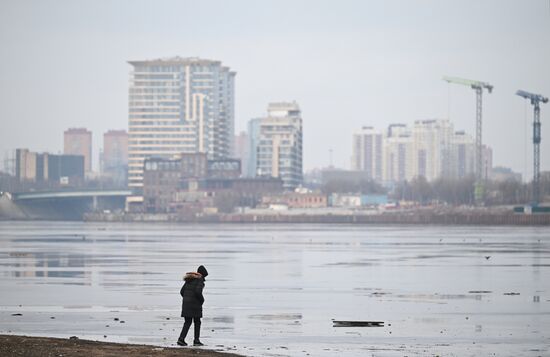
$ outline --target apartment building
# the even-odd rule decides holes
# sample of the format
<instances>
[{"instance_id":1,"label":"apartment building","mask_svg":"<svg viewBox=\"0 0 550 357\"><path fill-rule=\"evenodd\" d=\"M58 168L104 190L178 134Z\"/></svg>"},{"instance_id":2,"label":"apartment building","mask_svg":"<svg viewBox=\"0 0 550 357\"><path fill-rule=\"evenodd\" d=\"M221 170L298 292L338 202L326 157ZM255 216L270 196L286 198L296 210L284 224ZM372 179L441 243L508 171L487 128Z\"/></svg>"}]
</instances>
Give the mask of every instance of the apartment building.
<instances>
[{"instance_id":1,"label":"apartment building","mask_svg":"<svg viewBox=\"0 0 550 357\"><path fill-rule=\"evenodd\" d=\"M276 178L281 178L283 182L283 187L287 190L292 190L302 184L303 176L302 149L302 121L300 108L296 102L280 102L268 104L268 117L260 119L259 126L259 131L256 151L257 155L256 171L258 176L270 176Z\"/></svg>"},{"instance_id":2,"label":"apartment building","mask_svg":"<svg viewBox=\"0 0 550 357\"><path fill-rule=\"evenodd\" d=\"M229 158L233 152L234 128L234 85L236 73L219 61L197 58L172 57L160 59L128 62L134 68L130 74L129 99L129 137L128 152L129 158L128 178L129 186L139 190L143 185L143 166L145 159L154 157L169 159L180 153L205 153L209 159L220 159Z\"/></svg>"},{"instance_id":3,"label":"apartment building","mask_svg":"<svg viewBox=\"0 0 550 357\"><path fill-rule=\"evenodd\" d=\"M358 171L365 171L369 179L378 181L382 181L383 165L383 134L370 126L365 126L353 134L352 141L352 150L351 169Z\"/></svg>"}]
</instances>

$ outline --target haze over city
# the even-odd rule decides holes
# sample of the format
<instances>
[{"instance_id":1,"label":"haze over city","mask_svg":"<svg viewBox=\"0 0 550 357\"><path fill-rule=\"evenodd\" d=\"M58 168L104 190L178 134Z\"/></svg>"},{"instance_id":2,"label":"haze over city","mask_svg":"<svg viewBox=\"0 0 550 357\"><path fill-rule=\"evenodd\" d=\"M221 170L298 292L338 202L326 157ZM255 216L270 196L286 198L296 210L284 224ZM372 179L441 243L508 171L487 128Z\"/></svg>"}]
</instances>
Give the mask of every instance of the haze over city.
<instances>
[{"instance_id":1,"label":"haze over city","mask_svg":"<svg viewBox=\"0 0 550 357\"><path fill-rule=\"evenodd\" d=\"M81 356L234 357L495 356L531 357L550 356L550 107L550 0L4 0L0 2L0 356Z\"/></svg>"},{"instance_id":2,"label":"haze over city","mask_svg":"<svg viewBox=\"0 0 550 357\"><path fill-rule=\"evenodd\" d=\"M468 88L446 84L441 77L448 75L486 81L494 85L494 92L484 96L483 141L493 148L493 164L507 166L529 178L532 173L532 107L514 94L518 88L548 95L550 91L550 3L544 0L527 2L511 1L423 1L419 2L395 1L294 2L216 1L116 1L58 1L55 6L41 1L0 1L0 104L0 116L3 129L0 133L0 153L26 146L32 150L57 152L62 150L62 132L69 127L86 127L93 132L93 167L98 168L97 159L103 133L110 129L128 129L128 74L132 68L126 61L176 56L218 59L237 73L235 84L235 133L245 130L248 119L264 116L269 102L295 100L300 104L304 125L304 170L328 166L331 148L335 167L350 168L351 136L354 130L368 124L384 131L390 123L412 124L414 120L449 117L457 130L475 133L475 95ZM550 170L550 108L542 107L541 170Z\"/></svg>"}]
</instances>

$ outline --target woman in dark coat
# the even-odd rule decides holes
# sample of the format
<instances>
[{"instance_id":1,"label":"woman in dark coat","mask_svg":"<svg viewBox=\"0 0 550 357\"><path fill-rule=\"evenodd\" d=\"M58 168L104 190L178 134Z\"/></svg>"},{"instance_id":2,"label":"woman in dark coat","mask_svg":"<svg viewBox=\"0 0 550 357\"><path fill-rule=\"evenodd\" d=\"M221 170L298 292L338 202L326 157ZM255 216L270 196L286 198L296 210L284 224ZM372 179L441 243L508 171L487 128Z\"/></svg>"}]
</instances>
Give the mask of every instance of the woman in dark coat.
<instances>
[{"instance_id":1,"label":"woman in dark coat","mask_svg":"<svg viewBox=\"0 0 550 357\"><path fill-rule=\"evenodd\" d=\"M181 346L187 346L185 339L192 322L194 325L194 346L201 346L203 345L200 340L200 330L202 314L202 306L204 302L203 291L205 278L208 274L208 273L205 267L201 265L197 270L197 273L193 272L187 273L184 278L185 282L180 291L180 294L183 299L181 316L185 318L184 324L178 340L177 344Z\"/></svg>"}]
</instances>

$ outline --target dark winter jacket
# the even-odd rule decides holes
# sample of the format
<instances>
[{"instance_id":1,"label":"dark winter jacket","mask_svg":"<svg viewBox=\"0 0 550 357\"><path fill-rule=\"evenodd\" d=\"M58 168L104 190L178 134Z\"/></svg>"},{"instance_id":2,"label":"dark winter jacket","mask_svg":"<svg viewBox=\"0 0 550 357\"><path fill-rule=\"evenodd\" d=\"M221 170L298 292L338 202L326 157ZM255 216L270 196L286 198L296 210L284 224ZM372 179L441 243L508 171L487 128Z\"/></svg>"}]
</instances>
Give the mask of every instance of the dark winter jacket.
<instances>
[{"instance_id":1,"label":"dark winter jacket","mask_svg":"<svg viewBox=\"0 0 550 357\"><path fill-rule=\"evenodd\" d=\"M192 272L194 273L186 273L184 280L185 282L180 291L180 295L181 295L183 299L182 304L182 308L181 317L202 317L202 306L204 302L204 298L202 293L204 288L204 278L201 274Z\"/></svg>"}]
</instances>

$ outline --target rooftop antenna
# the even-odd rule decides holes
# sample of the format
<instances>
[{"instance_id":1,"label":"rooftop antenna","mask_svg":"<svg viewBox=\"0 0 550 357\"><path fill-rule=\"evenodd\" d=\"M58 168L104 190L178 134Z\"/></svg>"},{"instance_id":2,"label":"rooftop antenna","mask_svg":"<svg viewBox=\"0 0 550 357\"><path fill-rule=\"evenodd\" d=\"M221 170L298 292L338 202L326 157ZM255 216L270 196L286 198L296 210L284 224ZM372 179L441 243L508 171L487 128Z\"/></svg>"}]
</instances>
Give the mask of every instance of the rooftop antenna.
<instances>
[{"instance_id":1,"label":"rooftop antenna","mask_svg":"<svg viewBox=\"0 0 550 357\"><path fill-rule=\"evenodd\" d=\"M447 112L447 119L450 120L451 101L451 88L450 83L452 82L447 82L448 91L448 95Z\"/></svg>"}]
</instances>

